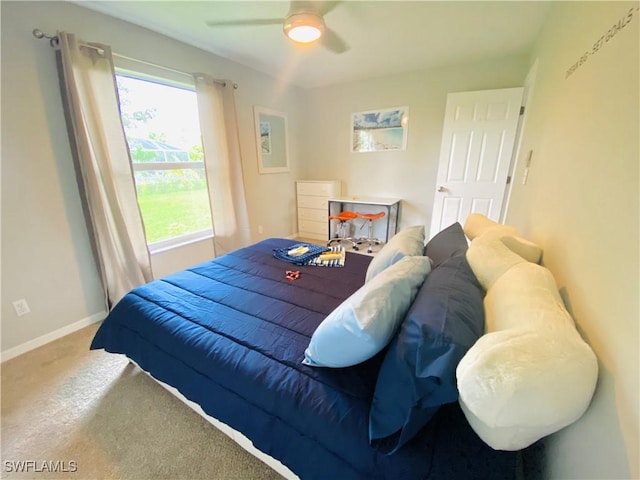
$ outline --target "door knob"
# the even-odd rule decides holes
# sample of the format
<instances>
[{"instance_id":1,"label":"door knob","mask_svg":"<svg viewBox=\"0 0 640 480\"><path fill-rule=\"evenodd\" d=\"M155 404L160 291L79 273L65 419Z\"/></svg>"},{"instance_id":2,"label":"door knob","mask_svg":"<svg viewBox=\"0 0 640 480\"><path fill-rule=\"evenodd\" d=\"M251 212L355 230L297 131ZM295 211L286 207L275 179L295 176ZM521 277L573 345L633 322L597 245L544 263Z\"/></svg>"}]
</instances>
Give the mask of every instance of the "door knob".
<instances>
[{"instance_id":1,"label":"door knob","mask_svg":"<svg viewBox=\"0 0 640 480\"><path fill-rule=\"evenodd\" d=\"M447 191L447 188L443 186L439 186L437 189L437 192L443 193Z\"/></svg>"}]
</instances>

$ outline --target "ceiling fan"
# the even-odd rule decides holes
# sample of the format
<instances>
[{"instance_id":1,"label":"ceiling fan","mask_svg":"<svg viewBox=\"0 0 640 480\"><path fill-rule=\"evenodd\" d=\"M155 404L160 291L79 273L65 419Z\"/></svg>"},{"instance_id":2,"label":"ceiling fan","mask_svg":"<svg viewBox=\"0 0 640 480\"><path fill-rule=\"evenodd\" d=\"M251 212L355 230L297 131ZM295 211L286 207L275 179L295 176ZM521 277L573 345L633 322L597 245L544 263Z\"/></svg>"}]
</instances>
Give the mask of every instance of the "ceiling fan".
<instances>
[{"instance_id":1,"label":"ceiling fan","mask_svg":"<svg viewBox=\"0 0 640 480\"><path fill-rule=\"evenodd\" d=\"M220 27L274 25L282 24L285 35L294 42L301 43L312 43L317 41L334 53L343 53L350 48L343 39L331 29L327 27L324 21L324 15L334 9L342 2L338 1L302 1L292 0L287 15L283 18L275 18L217 21L207 21L206 24L212 27Z\"/></svg>"}]
</instances>

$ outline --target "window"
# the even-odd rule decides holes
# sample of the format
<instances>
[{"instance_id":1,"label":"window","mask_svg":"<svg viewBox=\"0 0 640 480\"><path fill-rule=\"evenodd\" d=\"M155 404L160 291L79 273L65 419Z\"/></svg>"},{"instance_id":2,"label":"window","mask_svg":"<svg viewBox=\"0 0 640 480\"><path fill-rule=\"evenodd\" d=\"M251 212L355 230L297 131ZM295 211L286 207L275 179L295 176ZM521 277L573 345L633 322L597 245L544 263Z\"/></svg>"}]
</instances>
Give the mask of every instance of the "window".
<instances>
[{"instance_id":1,"label":"window","mask_svg":"<svg viewBox=\"0 0 640 480\"><path fill-rule=\"evenodd\" d=\"M120 101L121 115L131 155L139 204L150 250L157 251L212 235L211 215L198 118L196 94L193 87L170 85L119 74L116 77Z\"/></svg>"}]
</instances>

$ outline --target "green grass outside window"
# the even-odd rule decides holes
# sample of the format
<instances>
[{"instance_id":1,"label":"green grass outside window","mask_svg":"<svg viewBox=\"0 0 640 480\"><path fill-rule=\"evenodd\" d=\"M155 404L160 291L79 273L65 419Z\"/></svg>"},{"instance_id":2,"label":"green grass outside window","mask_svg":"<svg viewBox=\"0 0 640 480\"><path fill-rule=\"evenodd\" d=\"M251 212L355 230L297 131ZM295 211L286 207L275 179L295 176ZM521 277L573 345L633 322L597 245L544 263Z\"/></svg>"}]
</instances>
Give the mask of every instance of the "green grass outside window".
<instances>
[{"instance_id":1,"label":"green grass outside window","mask_svg":"<svg viewBox=\"0 0 640 480\"><path fill-rule=\"evenodd\" d=\"M163 192L155 192L139 189L138 200L144 221L148 244L182 235L211 228L211 221L206 184L192 189Z\"/></svg>"}]
</instances>

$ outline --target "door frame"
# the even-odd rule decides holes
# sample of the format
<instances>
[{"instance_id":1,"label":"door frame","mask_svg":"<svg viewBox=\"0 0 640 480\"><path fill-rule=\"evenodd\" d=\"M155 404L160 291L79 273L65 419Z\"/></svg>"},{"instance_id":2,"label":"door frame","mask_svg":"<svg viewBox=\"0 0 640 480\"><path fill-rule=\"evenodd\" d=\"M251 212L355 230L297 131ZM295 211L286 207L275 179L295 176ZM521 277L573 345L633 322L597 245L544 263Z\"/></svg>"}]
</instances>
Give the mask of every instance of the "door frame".
<instances>
[{"instance_id":1,"label":"door frame","mask_svg":"<svg viewBox=\"0 0 640 480\"><path fill-rule=\"evenodd\" d=\"M524 185L526 182L526 173L521 179L516 179L515 175L517 168L520 157L521 159L523 134L529 112L527 106L534 90L537 75L539 60L536 58L525 79L523 87L524 88L521 106L524 110L523 114L520 116L516 130L516 135L515 146L508 173L508 177L510 180L507 184L499 218L499 223L505 224L514 183L518 180ZM525 153L530 162L529 152Z\"/></svg>"}]
</instances>

